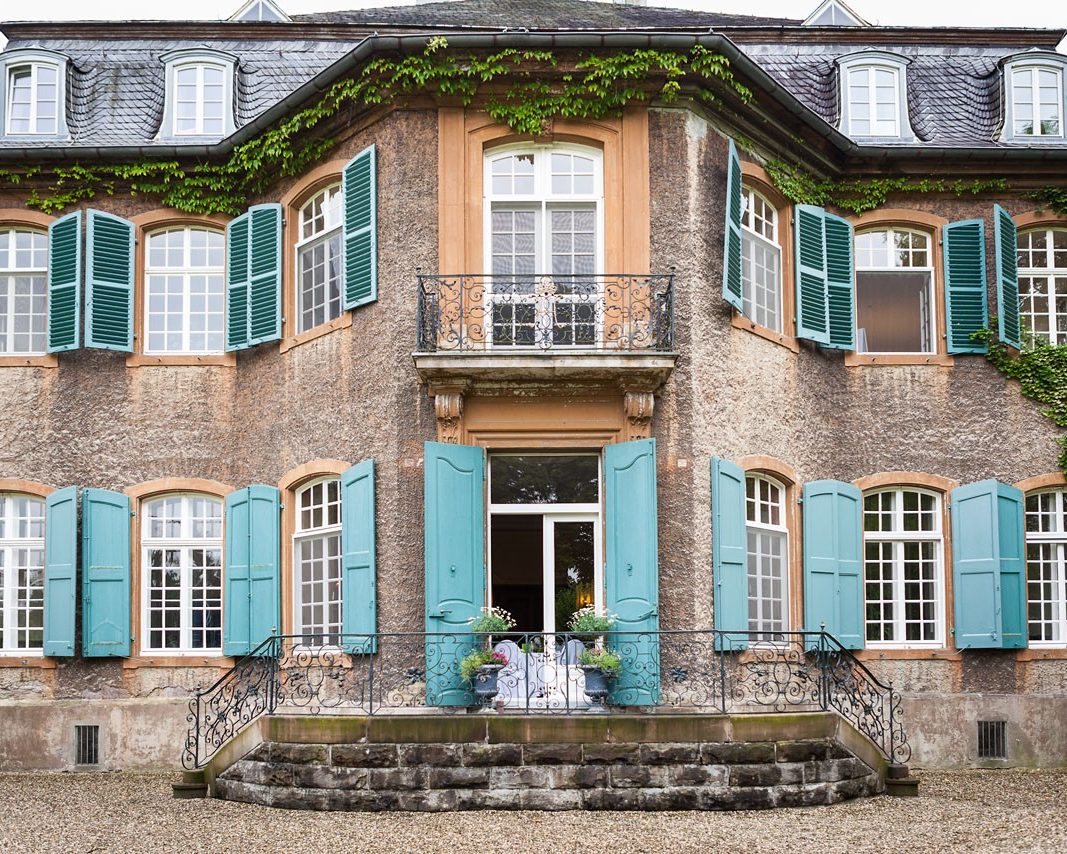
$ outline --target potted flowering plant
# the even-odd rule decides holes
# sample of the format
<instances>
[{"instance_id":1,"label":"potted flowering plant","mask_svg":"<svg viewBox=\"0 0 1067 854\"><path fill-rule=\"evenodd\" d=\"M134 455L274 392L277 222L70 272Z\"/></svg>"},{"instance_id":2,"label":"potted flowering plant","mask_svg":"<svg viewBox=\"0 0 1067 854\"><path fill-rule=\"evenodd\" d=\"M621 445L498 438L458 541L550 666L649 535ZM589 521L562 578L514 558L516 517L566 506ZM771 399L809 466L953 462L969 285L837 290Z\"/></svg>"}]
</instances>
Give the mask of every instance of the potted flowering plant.
<instances>
[{"instance_id":1,"label":"potted flowering plant","mask_svg":"<svg viewBox=\"0 0 1067 854\"><path fill-rule=\"evenodd\" d=\"M579 654L578 663L585 676L585 692L592 700L603 701L611 691L611 683L618 677L621 666L620 656L615 652L605 647L595 647L583 651Z\"/></svg>"},{"instance_id":2,"label":"potted flowering plant","mask_svg":"<svg viewBox=\"0 0 1067 854\"><path fill-rule=\"evenodd\" d=\"M615 624L617 618L609 613L598 614L594 605L590 604L579 609L572 614L568 623L568 631L580 639L591 641L597 640L601 641L604 634L611 631Z\"/></svg>"},{"instance_id":3,"label":"potted flowering plant","mask_svg":"<svg viewBox=\"0 0 1067 854\"><path fill-rule=\"evenodd\" d=\"M492 650L492 635L507 632L514 627L515 621L511 614L502 608L490 607L483 607L478 615L468 620L471 632L477 636L481 636L481 648L474 649L463 658L460 664L460 671L462 679L473 687L475 695L485 703L498 694L498 678L500 670L509 662L503 653Z\"/></svg>"}]
</instances>

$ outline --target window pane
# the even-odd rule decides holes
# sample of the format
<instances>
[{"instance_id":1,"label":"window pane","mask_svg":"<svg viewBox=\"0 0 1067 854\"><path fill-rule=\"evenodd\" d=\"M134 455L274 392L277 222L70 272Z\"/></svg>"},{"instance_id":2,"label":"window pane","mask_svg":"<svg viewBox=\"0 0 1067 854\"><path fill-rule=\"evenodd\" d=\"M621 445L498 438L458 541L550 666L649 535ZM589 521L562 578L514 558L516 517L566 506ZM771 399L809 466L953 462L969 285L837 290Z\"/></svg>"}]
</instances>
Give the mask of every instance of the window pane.
<instances>
[{"instance_id":1,"label":"window pane","mask_svg":"<svg viewBox=\"0 0 1067 854\"><path fill-rule=\"evenodd\" d=\"M925 272L858 272L856 276L857 348L859 352L876 353L914 353L931 352L930 313L930 274Z\"/></svg>"},{"instance_id":2,"label":"window pane","mask_svg":"<svg viewBox=\"0 0 1067 854\"><path fill-rule=\"evenodd\" d=\"M599 503L599 460L593 455L495 455L491 457L491 502L499 504Z\"/></svg>"}]
</instances>

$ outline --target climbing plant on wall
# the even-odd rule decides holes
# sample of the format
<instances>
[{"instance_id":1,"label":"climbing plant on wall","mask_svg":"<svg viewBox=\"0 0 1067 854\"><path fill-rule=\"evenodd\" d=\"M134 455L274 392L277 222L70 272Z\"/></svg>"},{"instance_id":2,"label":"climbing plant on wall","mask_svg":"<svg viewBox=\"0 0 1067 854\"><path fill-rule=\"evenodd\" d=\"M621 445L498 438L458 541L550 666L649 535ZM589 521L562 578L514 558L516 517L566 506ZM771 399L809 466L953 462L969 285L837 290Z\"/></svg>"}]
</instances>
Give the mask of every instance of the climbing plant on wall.
<instances>
[{"instance_id":1,"label":"climbing plant on wall","mask_svg":"<svg viewBox=\"0 0 1067 854\"><path fill-rule=\"evenodd\" d=\"M671 103L680 95L682 78L693 76L724 86L744 102L750 101L753 93L735 79L725 56L698 45L685 52L645 50L603 54L586 53L566 64L554 51L506 49L484 55L450 50L444 37L430 39L424 52L401 58L379 58L368 63L354 75L335 82L317 101L234 148L223 162L182 163L176 160L146 159L131 163L58 166L47 168L48 188L32 192L28 205L52 213L102 194L114 194L122 186L134 194L156 194L166 206L195 214L239 213L251 198L279 178L302 173L335 145L336 140L322 134L323 123L344 111L378 106L405 95L433 95L456 99L465 106L481 95L487 114L522 134L543 134L553 118L597 118L618 113L628 103L653 99ZM16 184L45 170L0 171L0 186ZM700 97L710 102L716 99L710 88L700 87Z\"/></svg>"}]
</instances>

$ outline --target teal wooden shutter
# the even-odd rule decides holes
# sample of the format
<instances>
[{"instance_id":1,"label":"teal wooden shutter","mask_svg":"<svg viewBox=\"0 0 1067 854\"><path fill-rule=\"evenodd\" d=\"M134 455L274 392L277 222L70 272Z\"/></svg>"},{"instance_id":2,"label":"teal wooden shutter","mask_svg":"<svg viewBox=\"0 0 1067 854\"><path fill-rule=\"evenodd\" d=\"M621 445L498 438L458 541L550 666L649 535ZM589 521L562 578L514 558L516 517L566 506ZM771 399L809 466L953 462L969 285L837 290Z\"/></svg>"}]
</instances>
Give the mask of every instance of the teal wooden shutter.
<instances>
[{"instance_id":1,"label":"teal wooden shutter","mask_svg":"<svg viewBox=\"0 0 1067 854\"><path fill-rule=\"evenodd\" d=\"M342 553L343 565L342 590L342 632L347 636L344 640L347 651L354 653L370 653L376 651L376 595L375 514L375 468L373 460L367 460L349 468L341 476Z\"/></svg>"},{"instance_id":2,"label":"teal wooden shutter","mask_svg":"<svg viewBox=\"0 0 1067 854\"><path fill-rule=\"evenodd\" d=\"M86 346L128 352L133 351L133 337L134 225L129 221L113 215L90 209L87 216Z\"/></svg>"},{"instance_id":3,"label":"teal wooden shutter","mask_svg":"<svg viewBox=\"0 0 1067 854\"><path fill-rule=\"evenodd\" d=\"M822 208L806 205L797 205L794 212L796 257L796 336L825 345L830 343L828 303L827 265L824 222L826 213Z\"/></svg>"},{"instance_id":4,"label":"teal wooden shutter","mask_svg":"<svg viewBox=\"0 0 1067 854\"><path fill-rule=\"evenodd\" d=\"M47 656L74 656L75 640L77 522L77 487L72 486L51 493L46 500L45 539L44 630L43 652Z\"/></svg>"},{"instance_id":5,"label":"teal wooden shutter","mask_svg":"<svg viewBox=\"0 0 1067 854\"><path fill-rule=\"evenodd\" d=\"M467 623L485 604L485 564L484 501L485 455L480 447L428 442L424 445L425 587L427 646L426 696L428 706L466 706L474 703L474 695L459 676L459 662L475 645Z\"/></svg>"},{"instance_id":6,"label":"teal wooden shutter","mask_svg":"<svg viewBox=\"0 0 1067 854\"><path fill-rule=\"evenodd\" d=\"M125 494L101 489L85 489L82 500L82 546L83 568L82 591L82 618L83 626L82 655L88 657L129 656L131 647L130 614L130 500Z\"/></svg>"},{"instance_id":7,"label":"teal wooden shutter","mask_svg":"<svg viewBox=\"0 0 1067 854\"><path fill-rule=\"evenodd\" d=\"M605 588L607 610L618 618L614 630L620 633L614 641L609 637L608 644L615 644L622 660L620 675L613 686L612 701L621 705L636 706L655 705L659 703L658 576L657 501L655 439L647 439L605 446L604 452L606 549Z\"/></svg>"},{"instance_id":8,"label":"teal wooden shutter","mask_svg":"<svg viewBox=\"0 0 1067 854\"><path fill-rule=\"evenodd\" d=\"M1018 349L1021 349L1021 336L1018 275L1017 268L1017 230L1013 219L1009 213L999 205L994 205L995 235L995 252L1000 340Z\"/></svg>"},{"instance_id":9,"label":"teal wooden shutter","mask_svg":"<svg viewBox=\"0 0 1067 854\"><path fill-rule=\"evenodd\" d=\"M48 258L47 351L52 354L76 349L80 346L82 255L81 211L76 211L60 218L51 223L48 230Z\"/></svg>"},{"instance_id":10,"label":"teal wooden shutter","mask_svg":"<svg viewBox=\"0 0 1067 854\"><path fill-rule=\"evenodd\" d=\"M951 354L986 353L987 347L984 343L971 340L972 334L988 326L986 264L983 219L974 219L950 223L943 227L943 236L946 300L947 352Z\"/></svg>"},{"instance_id":11,"label":"teal wooden shutter","mask_svg":"<svg viewBox=\"0 0 1067 854\"><path fill-rule=\"evenodd\" d=\"M742 233L741 229L742 209L742 176L740 163L735 143L730 139L728 150L725 214L725 241L723 269L723 298L739 311L743 311L742 284Z\"/></svg>"},{"instance_id":12,"label":"teal wooden shutter","mask_svg":"<svg viewBox=\"0 0 1067 854\"><path fill-rule=\"evenodd\" d=\"M953 595L955 603L955 644L957 648L1023 648L1027 646L1025 541L1024 526L1024 496L1020 490L994 480L988 480L959 487L951 493L953 572Z\"/></svg>"},{"instance_id":13,"label":"teal wooden shutter","mask_svg":"<svg viewBox=\"0 0 1067 854\"><path fill-rule=\"evenodd\" d=\"M280 494L277 488L265 485L253 485L226 496L225 504L225 568L224 575L225 603L223 625L225 655L245 655L251 653L264 641L280 631Z\"/></svg>"},{"instance_id":14,"label":"teal wooden shutter","mask_svg":"<svg viewBox=\"0 0 1067 854\"><path fill-rule=\"evenodd\" d=\"M862 544L862 493L852 484L830 480L805 483L803 494L804 607L806 631L819 631L821 624L848 649L863 649L865 639Z\"/></svg>"},{"instance_id":15,"label":"teal wooden shutter","mask_svg":"<svg viewBox=\"0 0 1067 854\"><path fill-rule=\"evenodd\" d=\"M351 309L377 300L376 148L371 144L347 164L342 173L342 191L344 202L343 232L344 236L344 310Z\"/></svg>"},{"instance_id":16,"label":"teal wooden shutter","mask_svg":"<svg viewBox=\"0 0 1067 854\"><path fill-rule=\"evenodd\" d=\"M826 346L836 349L855 350L855 296L853 250L853 227L846 219L830 213L824 213L824 242L826 255L827 309L829 340Z\"/></svg>"},{"instance_id":17,"label":"teal wooden shutter","mask_svg":"<svg viewBox=\"0 0 1067 854\"><path fill-rule=\"evenodd\" d=\"M248 326L249 281L249 237L250 215L246 212L227 223L226 232L227 262L226 279L226 351L232 351L249 347Z\"/></svg>"},{"instance_id":18,"label":"teal wooden shutter","mask_svg":"<svg viewBox=\"0 0 1067 854\"><path fill-rule=\"evenodd\" d=\"M712 536L714 591L714 621L716 630L747 632L749 626L748 615L747 528L746 517L746 480L744 471L734 463L714 456L711 461ZM725 648L739 650L747 648L747 634L726 638Z\"/></svg>"}]
</instances>

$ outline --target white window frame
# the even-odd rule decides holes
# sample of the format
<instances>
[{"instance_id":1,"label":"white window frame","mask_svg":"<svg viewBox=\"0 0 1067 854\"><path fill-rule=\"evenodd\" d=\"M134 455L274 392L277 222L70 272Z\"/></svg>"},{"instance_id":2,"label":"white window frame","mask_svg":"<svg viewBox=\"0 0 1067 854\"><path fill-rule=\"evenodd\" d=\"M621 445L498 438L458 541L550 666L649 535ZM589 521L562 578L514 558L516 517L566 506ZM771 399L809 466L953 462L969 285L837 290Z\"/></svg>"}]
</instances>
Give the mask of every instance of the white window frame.
<instances>
[{"instance_id":1,"label":"white window frame","mask_svg":"<svg viewBox=\"0 0 1067 854\"><path fill-rule=\"evenodd\" d=\"M913 352L895 351L888 352L868 350L861 346L861 332L858 305L856 312L856 353L864 355L885 355L889 356L910 355L936 356L938 349L938 291L934 265L934 236L923 229L903 226L892 226L875 225L856 232L854 236L855 284L857 300L859 287L858 280L860 273L870 273L921 272L928 274L927 305L928 309L927 330L928 349ZM892 248L895 242L894 236L899 233L920 234L926 241L927 266L907 266L896 263L899 259ZM894 262L887 266L882 265L862 266L858 246L859 237L876 232L885 232L889 254Z\"/></svg>"},{"instance_id":2,"label":"white window frame","mask_svg":"<svg viewBox=\"0 0 1067 854\"><path fill-rule=\"evenodd\" d=\"M770 534L781 538L782 545L781 564L781 626L776 628L765 628L759 616L754 624L750 613L748 619L749 632L759 632L761 640L773 640L775 635L790 631L790 547L788 507L788 486L772 475L762 472L746 472L746 580L750 585L753 578L753 562L761 555L752 553L748 546L748 535ZM749 481L765 482L778 491L779 525L751 519L750 509L761 503L758 497L754 503L748 496ZM757 604L757 614L762 613L761 603L773 601L773 597L763 595L762 575L756 572ZM753 600L750 596L745 598L751 610Z\"/></svg>"},{"instance_id":3,"label":"white window frame","mask_svg":"<svg viewBox=\"0 0 1067 854\"><path fill-rule=\"evenodd\" d=\"M144 268L143 333L144 351L146 355L173 356L183 356L220 355L225 353L225 234L222 230L196 225L182 226L162 226L146 234L144 242ZM150 310L151 294L149 286L150 278L155 277L182 277L182 298L181 322L182 347L177 350L151 348ZM191 279L193 275L218 278L222 309L221 346L217 349L194 350L190 347L191 325ZM151 245L153 238L171 232L183 232L183 263L178 266L153 267L151 263ZM222 237L222 263L216 266L193 267L191 261L192 247L191 234L196 230ZM164 315L169 316L170 310L165 308Z\"/></svg>"},{"instance_id":4,"label":"white window frame","mask_svg":"<svg viewBox=\"0 0 1067 854\"><path fill-rule=\"evenodd\" d=\"M323 475L312 479L300 485L294 492L294 520L291 546L292 562L292 582L294 647L302 649L339 649L340 645L332 643L307 644L303 636L308 635L323 638L342 634L344 627L344 577L342 533L343 497L339 475ZM303 568L300 557L300 547L303 542L316 539L325 539L336 535L338 542L338 569L337 582L339 586L338 608L339 620L336 632L332 629L321 632L306 629L302 621L302 574ZM319 484L324 485L323 521L327 523L317 527L302 528L302 497ZM338 512L336 524L328 524L326 493L325 483L338 483ZM320 583L324 589L323 608L328 609L330 601L328 593L329 578L326 570L328 559L324 551L323 564L323 577Z\"/></svg>"},{"instance_id":5,"label":"white window frame","mask_svg":"<svg viewBox=\"0 0 1067 854\"><path fill-rule=\"evenodd\" d=\"M1067 100L1065 96L1064 73L1067 68L1067 57L1054 52L1044 51L1029 51L1003 59L1003 86L1004 118L1001 136L1002 141L1036 145L1060 143L1067 133L1064 125L1067 118ZM1049 71L1057 76L1058 96L1057 100L1059 127L1058 133L1041 133L1037 76L1040 71ZM1029 88L1034 101L1033 134L1015 133L1015 75L1019 72L1030 72Z\"/></svg>"},{"instance_id":6,"label":"white window frame","mask_svg":"<svg viewBox=\"0 0 1067 854\"><path fill-rule=\"evenodd\" d=\"M881 141L912 142L916 138L910 123L907 94L907 68L911 61L908 57L881 50L868 49L840 57L836 60L839 71L838 93L840 108L840 130L848 136L861 141ZM893 73L895 96L894 131L888 134L875 132L876 92L876 74L879 70ZM867 87L870 133L857 134L853 126L851 90L852 73L866 69L869 73Z\"/></svg>"},{"instance_id":7,"label":"white window frame","mask_svg":"<svg viewBox=\"0 0 1067 854\"><path fill-rule=\"evenodd\" d=\"M944 498L938 491L907 485L866 490L863 494L863 557L862 562L863 604L863 630L866 649L940 649L945 647L946 629L945 613ZM903 567L905 542L933 542L935 569L934 587L935 639L931 641L912 641L905 638L905 609ZM869 542L888 542L893 544L893 575L891 583L893 587L893 624L895 641L873 641L867 639L867 562L866 547ZM902 522L904 512L903 495L906 491L934 497L933 516L937 526L935 531L904 531ZM895 531L866 531L866 499L873 494L897 493L894 510Z\"/></svg>"},{"instance_id":8,"label":"white window frame","mask_svg":"<svg viewBox=\"0 0 1067 854\"><path fill-rule=\"evenodd\" d=\"M224 554L225 514L223 499L215 494L191 493L166 493L153 495L141 501L140 551L141 565L141 629L139 640L142 654L177 656L213 656L222 654L225 600ZM151 568L149 552L155 550L179 550L182 554L179 582L179 647L155 647L151 645ZM190 552L194 549L218 550L220 556L219 577L219 646L192 647L192 565ZM151 516L148 508L155 502L180 499L180 514L183 536L175 538L151 536ZM219 507L220 533L218 537L192 537L190 529L192 520L191 499L197 499L214 502ZM205 635L214 628L202 627Z\"/></svg>"},{"instance_id":9,"label":"white window frame","mask_svg":"<svg viewBox=\"0 0 1067 854\"><path fill-rule=\"evenodd\" d=\"M3 616L3 627L0 631L0 656L15 657L43 657L44 625L44 582L46 561L45 550L45 527L47 523L45 500L42 496L15 492L2 492L0 496L2 506L0 510L4 515L3 536L0 540L0 551L4 554L3 581L0 585L0 610ZM18 648L18 621L19 611L17 605L18 590L17 573L12 558L17 551L39 549L41 554L41 583L40 587L42 620L42 646ZM34 502L40 505L42 537L16 537L18 517L14 510L15 501L10 499L20 499Z\"/></svg>"},{"instance_id":10,"label":"white window frame","mask_svg":"<svg viewBox=\"0 0 1067 854\"><path fill-rule=\"evenodd\" d=\"M7 301L6 315L0 315L6 320L5 347L0 350L0 356L44 356L47 352L47 283L48 261L48 233L35 228L18 226L0 227L0 233L9 234L8 266L0 267L0 293L6 293ZM44 330L41 341L43 346L39 349L25 350L10 350L10 338L14 335L15 305L15 281L17 277L42 278L44 286L45 307L40 316L44 322ZM43 240L43 247L30 249L31 255L38 252L43 252L43 266L19 267L15 265L16 255L14 244L18 233L27 233ZM31 311L31 328L34 315Z\"/></svg>"},{"instance_id":11,"label":"white window frame","mask_svg":"<svg viewBox=\"0 0 1067 854\"><path fill-rule=\"evenodd\" d=\"M783 253L780 238L779 211L762 192L746 184L742 184L742 298L744 315L760 325L777 333L782 333L784 329ZM757 246L773 256L776 264L774 290L774 323L761 323L754 299L756 284L752 276L755 266ZM769 236L754 226L754 200L759 200L771 217L763 217L771 232ZM764 308L764 320L769 312Z\"/></svg>"},{"instance_id":12,"label":"white window frame","mask_svg":"<svg viewBox=\"0 0 1067 854\"><path fill-rule=\"evenodd\" d=\"M17 139L30 139L46 141L62 141L70 138L66 117L67 57L60 53L40 48L28 48L0 52L0 77L3 87L3 94L0 100L0 130L5 136ZM56 74L56 104L55 127L54 131L35 131L37 104L36 89L37 67L48 66L54 69ZM31 110L30 131L11 131L10 115L13 90L13 71L27 66L31 67Z\"/></svg>"},{"instance_id":13,"label":"white window frame","mask_svg":"<svg viewBox=\"0 0 1067 854\"><path fill-rule=\"evenodd\" d=\"M157 138L176 141L197 140L215 140L227 137L235 131L234 100L234 80L236 72L237 57L229 53L200 48L195 50L177 50L166 53L159 58L165 65L165 96L164 113ZM178 130L177 111L178 70L193 67L205 67L209 66L222 71L222 128L220 132L205 133L203 129L204 109L202 68L197 75L196 123L194 130Z\"/></svg>"},{"instance_id":14,"label":"white window frame","mask_svg":"<svg viewBox=\"0 0 1067 854\"><path fill-rule=\"evenodd\" d=\"M1027 547L1026 573L1027 607L1027 635L1029 639L1031 623L1029 609L1031 602L1030 592L1031 584L1030 573L1029 546L1033 544L1050 545L1053 553L1052 565L1058 577L1048 582L1042 581L1037 583L1051 584L1054 589L1052 605L1058 612L1049 622L1041 619L1040 623L1051 622L1058 627L1059 640L1027 640L1030 648L1067 648L1067 520L1063 517L1067 509L1067 489L1060 487L1032 491L1026 495L1027 505L1032 497L1043 495L1054 495L1056 507L1052 517L1055 521L1055 529L1047 531L1030 531L1028 524L1025 534L1025 543ZM1027 508L1028 521L1032 515Z\"/></svg>"},{"instance_id":15,"label":"white window frame","mask_svg":"<svg viewBox=\"0 0 1067 854\"><path fill-rule=\"evenodd\" d=\"M1023 291L1023 280L1043 279L1045 283L1047 308L1043 314L1048 322L1048 332L1035 332L1031 326L1027 331L1047 339L1053 344L1067 343L1067 322L1063 331L1059 329L1058 320L1061 316L1067 321L1067 314L1059 314L1056 310L1057 295L1067 298L1067 261L1060 267L1055 266L1054 237L1057 233L1067 235L1067 228L1047 226L1020 230L1018 234L1018 277L1020 284L1020 317L1025 321L1039 315L1032 309L1032 304L1027 308L1027 301L1032 299L1032 290ZM1045 264L1041 266L1030 266L1024 262L1023 253L1031 254L1032 250L1021 246L1023 239L1038 233L1044 233L1046 241L1045 256ZM1057 291L1056 279L1062 279L1064 283Z\"/></svg>"},{"instance_id":16,"label":"white window frame","mask_svg":"<svg viewBox=\"0 0 1067 854\"><path fill-rule=\"evenodd\" d=\"M293 298L296 334L301 334L333 322L345 314L344 301L344 273L343 269L344 249L343 229L344 215L344 200L340 181L318 188L300 207L297 213L297 240L294 247L295 283ZM328 272L329 268L328 246L335 238L338 242L338 314L331 315L329 309L330 299L326 301L325 319L320 323L304 326L303 320L305 292L303 278L303 257L306 250L312 249L319 244L324 245L324 270L327 277L322 286L328 291ZM304 233L305 214L319 198L324 198L323 213L324 227L305 238ZM333 209L336 215L335 222L330 219L332 193Z\"/></svg>"}]
</instances>

